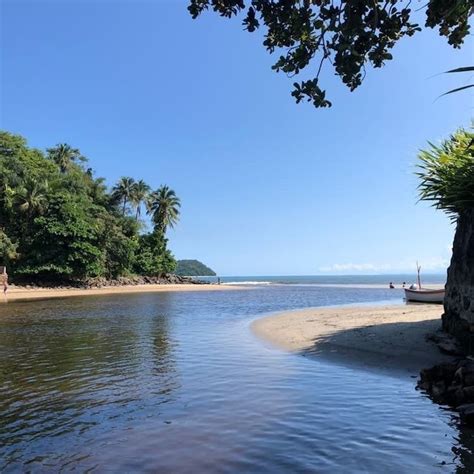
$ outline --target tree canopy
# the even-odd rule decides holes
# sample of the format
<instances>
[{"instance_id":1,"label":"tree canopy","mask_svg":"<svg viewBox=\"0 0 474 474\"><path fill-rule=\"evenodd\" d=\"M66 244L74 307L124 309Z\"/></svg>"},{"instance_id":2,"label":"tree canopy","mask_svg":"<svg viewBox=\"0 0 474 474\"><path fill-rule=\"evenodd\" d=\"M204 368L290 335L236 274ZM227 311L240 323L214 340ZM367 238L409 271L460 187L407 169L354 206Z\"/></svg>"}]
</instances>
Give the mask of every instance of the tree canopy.
<instances>
[{"instance_id":1,"label":"tree canopy","mask_svg":"<svg viewBox=\"0 0 474 474\"><path fill-rule=\"evenodd\" d=\"M180 200L176 195L175 191L166 186L161 186L158 190L150 193L147 200L148 213L152 215L152 218L155 224L162 232L166 232L168 227L174 228L179 219L181 203Z\"/></svg>"},{"instance_id":2,"label":"tree canopy","mask_svg":"<svg viewBox=\"0 0 474 474\"><path fill-rule=\"evenodd\" d=\"M175 209L173 213L164 213L161 206L149 210L153 225L151 232L144 232L144 226L140 218L140 206L148 202L149 196L162 195L172 197L175 204L180 202L174 191L164 185L151 194L150 187L142 180L136 181L132 178L122 178L109 192L103 178L96 178L91 168L85 168L86 158L81 155L80 151L66 144L47 149L46 153L28 146L25 138L0 130L0 265L7 264L11 276L31 280L82 280L95 277L114 278L131 275L158 276L173 271L177 263L168 248L165 234L167 226L176 224L179 218L179 210Z\"/></svg>"},{"instance_id":3,"label":"tree canopy","mask_svg":"<svg viewBox=\"0 0 474 474\"><path fill-rule=\"evenodd\" d=\"M319 77L325 63L329 62L343 82L352 90L356 89L364 79L367 65L378 68L392 58L391 50L399 40L406 36L412 36L422 28L413 18L415 14L410 6L412 0L210 0L191 0L188 9L194 19L210 8L222 17L229 18L243 14L243 28L251 33L264 28L264 46L269 53L281 53L272 68L277 72L281 71L292 77L297 75L306 68L312 67L311 78L294 83L292 94L298 104L303 100L311 101L316 107L328 107L332 104L326 97L326 91L320 87ZM450 45L459 49L469 32L469 18L473 11L473 0L429 0L425 7L425 27L438 29L440 35L446 37Z\"/></svg>"}]
</instances>

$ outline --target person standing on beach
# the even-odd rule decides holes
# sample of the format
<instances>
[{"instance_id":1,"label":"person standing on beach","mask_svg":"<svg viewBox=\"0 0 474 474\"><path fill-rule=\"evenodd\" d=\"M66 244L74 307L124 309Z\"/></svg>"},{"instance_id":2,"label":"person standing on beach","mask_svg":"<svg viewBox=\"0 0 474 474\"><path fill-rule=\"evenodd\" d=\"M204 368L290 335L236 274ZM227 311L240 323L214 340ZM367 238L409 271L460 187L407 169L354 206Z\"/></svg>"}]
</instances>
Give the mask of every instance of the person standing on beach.
<instances>
[{"instance_id":1,"label":"person standing on beach","mask_svg":"<svg viewBox=\"0 0 474 474\"><path fill-rule=\"evenodd\" d=\"M6 295L8 288L8 275L6 271L6 268L4 268L3 273L0 274L0 279L3 285L3 291L4 295Z\"/></svg>"}]
</instances>

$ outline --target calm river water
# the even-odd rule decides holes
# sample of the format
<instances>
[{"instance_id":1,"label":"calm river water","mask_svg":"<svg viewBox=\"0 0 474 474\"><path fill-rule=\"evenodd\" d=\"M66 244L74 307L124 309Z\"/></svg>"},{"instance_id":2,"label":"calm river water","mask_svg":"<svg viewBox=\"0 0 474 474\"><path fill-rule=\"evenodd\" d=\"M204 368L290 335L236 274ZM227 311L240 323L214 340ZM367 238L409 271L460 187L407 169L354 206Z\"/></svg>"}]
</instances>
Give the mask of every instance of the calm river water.
<instances>
[{"instance_id":1,"label":"calm river water","mask_svg":"<svg viewBox=\"0 0 474 474\"><path fill-rule=\"evenodd\" d=\"M264 313L292 308L401 299L401 292L376 289L324 288L313 286L284 285L222 292L167 293L58 299L0 305L0 472L114 471L119 472L303 472L394 473L473 472L472 432L460 431L455 416L431 402L414 389L415 378L383 374L289 354L268 347L250 333L249 322Z\"/></svg>"}]
</instances>

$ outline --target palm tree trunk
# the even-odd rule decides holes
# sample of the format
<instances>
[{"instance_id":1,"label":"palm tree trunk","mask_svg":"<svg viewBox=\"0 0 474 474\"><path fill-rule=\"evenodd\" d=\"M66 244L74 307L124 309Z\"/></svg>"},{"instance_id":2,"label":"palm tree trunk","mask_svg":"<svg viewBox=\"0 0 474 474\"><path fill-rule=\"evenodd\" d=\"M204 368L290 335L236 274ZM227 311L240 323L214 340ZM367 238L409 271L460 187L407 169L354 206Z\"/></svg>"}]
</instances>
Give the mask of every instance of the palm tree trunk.
<instances>
[{"instance_id":1,"label":"palm tree trunk","mask_svg":"<svg viewBox=\"0 0 474 474\"><path fill-rule=\"evenodd\" d=\"M474 208L461 213L458 219L453 245L453 251L447 279L445 301L444 300L443 329L456 336L465 350L471 354L474 354Z\"/></svg>"},{"instance_id":2,"label":"palm tree trunk","mask_svg":"<svg viewBox=\"0 0 474 474\"><path fill-rule=\"evenodd\" d=\"M122 212L123 216L125 216L126 206L127 200L125 197L123 200L123 207Z\"/></svg>"}]
</instances>

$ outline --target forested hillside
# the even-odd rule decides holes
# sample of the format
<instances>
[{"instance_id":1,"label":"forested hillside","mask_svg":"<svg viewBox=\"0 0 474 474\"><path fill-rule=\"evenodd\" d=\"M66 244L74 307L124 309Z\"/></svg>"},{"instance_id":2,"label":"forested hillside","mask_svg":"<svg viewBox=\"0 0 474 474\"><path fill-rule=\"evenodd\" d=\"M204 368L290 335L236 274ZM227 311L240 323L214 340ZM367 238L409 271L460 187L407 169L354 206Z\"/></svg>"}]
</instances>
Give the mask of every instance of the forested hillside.
<instances>
[{"instance_id":1,"label":"forested hillside","mask_svg":"<svg viewBox=\"0 0 474 474\"><path fill-rule=\"evenodd\" d=\"M177 263L176 274L182 276L215 276L216 274L213 270L208 267L201 262L197 260L179 260Z\"/></svg>"},{"instance_id":2,"label":"forested hillside","mask_svg":"<svg viewBox=\"0 0 474 474\"><path fill-rule=\"evenodd\" d=\"M103 178L96 177L86 158L78 150L66 144L60 144L43 151L29 147L23 137L2 131L0 135L0 265L7 265L10 274L14 279L58 281L82 280L95 277L114 278L133 275L159 276L175 270L176 261L167 247L166 230L176 224L179 218L180 202L173 190L164 185L154 192L143 180L137 181L125 176L112 189L108 189ZM150 217L153 229L147 233L141 218L143 208Z\"/></svg>"}]
</instances>

